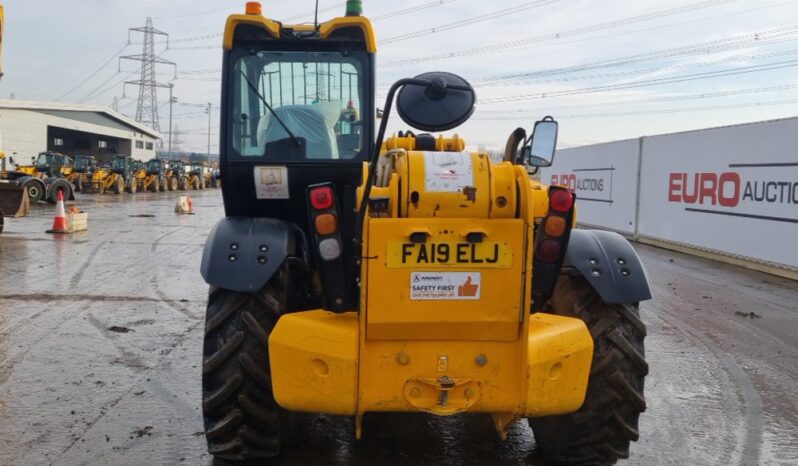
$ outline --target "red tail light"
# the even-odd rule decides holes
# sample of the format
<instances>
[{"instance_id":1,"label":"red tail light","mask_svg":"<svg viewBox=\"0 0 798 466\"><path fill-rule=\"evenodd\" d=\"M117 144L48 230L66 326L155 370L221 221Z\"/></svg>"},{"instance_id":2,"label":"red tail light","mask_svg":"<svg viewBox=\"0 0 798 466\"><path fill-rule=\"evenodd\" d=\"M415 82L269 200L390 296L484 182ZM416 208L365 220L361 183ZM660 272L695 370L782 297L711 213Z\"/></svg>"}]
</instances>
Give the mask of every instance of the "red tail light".
<instances>
[{"instance_id":1,"label":"red tail light","mask_svg":"<svg viewBox=\"0 0 798 466\"><path fill-rule=\"evenodd\" d=\"M557 212L565 213L569 211L572 207L574 202L574 198L573 194L566 190L562 189L556 189L551 193L550 198L550 208Z\"/></svg>"},{"instance_id":2,"label":"red tail light","mask_svg":"<svg viewBox=\"0 0 798 466\"><path fill-rule=\"evenodd\" d=\"M538 244L535 254L538 260L547 263L553 263L558 261L560 255L561 247L558 241L549 239L545 239Z\"/></svg>"},{"instance_id":3,"label":"red tail light","mask_svg":"<svg viewBox=\"0 0 798 466\"><path fill-rule=\"evenodd\" d=\"M333 192L330 187L324 186L325 187L314 188L310 193L310 198L312 207L317 210L325 210L330 208L333 204Z\"/></svg>"}]
</instances>

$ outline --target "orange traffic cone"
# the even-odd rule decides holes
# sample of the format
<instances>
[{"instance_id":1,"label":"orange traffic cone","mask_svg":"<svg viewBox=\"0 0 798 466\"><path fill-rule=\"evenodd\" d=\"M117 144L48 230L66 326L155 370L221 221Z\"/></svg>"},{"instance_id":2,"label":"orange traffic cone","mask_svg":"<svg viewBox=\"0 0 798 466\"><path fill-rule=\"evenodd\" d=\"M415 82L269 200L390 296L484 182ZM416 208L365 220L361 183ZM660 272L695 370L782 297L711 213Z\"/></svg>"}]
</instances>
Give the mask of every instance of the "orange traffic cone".
<instances>
[{"instance_id":1,"label":"orange traffic cone","mask_svg":"<svg viewBox=\"0 0 798 466\"><path fill-rule=\"evenodd\" d=\"M67 222L63 197L63 191L58 191L58 199L55 216L52 228L46 232L48 233L68 233Z\"/></svg>"}]
</instances>

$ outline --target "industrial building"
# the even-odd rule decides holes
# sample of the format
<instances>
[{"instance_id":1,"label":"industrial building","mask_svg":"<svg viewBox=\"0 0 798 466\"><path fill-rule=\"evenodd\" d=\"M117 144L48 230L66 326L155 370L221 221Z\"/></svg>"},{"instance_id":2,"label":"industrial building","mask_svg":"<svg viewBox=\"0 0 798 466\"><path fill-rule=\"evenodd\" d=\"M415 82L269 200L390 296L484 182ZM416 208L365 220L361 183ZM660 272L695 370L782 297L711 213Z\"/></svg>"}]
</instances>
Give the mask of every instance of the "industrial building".
<instances>
[{"instance_id":1,"label":"industrial building","mask_svg":"<svg viewBox=\"0 0 798 466\"><path fill-rule=\"evenodd\" d=\"M117 112L103 106L71 104L55 102L41 102L10 100L0 100L0 133L2 140L0 147L5 153L6 157L15 159L15 163L27 163L40 152L51 151L73 156L80 154L94 156L99 160L107 160L118 154L129 155L144 161L154 158L156 154L156 142L161 137L159 133Z\"/></svg>"}]
</instances>

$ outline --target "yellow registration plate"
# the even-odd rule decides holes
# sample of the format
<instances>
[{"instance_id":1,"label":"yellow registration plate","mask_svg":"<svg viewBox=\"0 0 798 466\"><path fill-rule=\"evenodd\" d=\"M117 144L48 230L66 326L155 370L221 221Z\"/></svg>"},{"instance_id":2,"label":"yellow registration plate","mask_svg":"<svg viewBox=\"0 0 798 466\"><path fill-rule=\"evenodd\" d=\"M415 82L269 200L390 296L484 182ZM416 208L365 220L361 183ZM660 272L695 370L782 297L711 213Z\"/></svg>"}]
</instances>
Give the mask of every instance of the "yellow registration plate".
<instances>
[{"instance_id":1,"label":"yellow registration plate","mask_svg":"<svg viewBox=\"0 0 798 466\"><path fill-rule=\"evenodd\" d=\"M433 242L424 243L392 242L387 242L387 268L415 268L419 267L432 268L450 268L454 267L473 268L509 268L512 264L512 251L505 243L485 241L480 243L454 242Z\"/></svg>"}]
</instances>

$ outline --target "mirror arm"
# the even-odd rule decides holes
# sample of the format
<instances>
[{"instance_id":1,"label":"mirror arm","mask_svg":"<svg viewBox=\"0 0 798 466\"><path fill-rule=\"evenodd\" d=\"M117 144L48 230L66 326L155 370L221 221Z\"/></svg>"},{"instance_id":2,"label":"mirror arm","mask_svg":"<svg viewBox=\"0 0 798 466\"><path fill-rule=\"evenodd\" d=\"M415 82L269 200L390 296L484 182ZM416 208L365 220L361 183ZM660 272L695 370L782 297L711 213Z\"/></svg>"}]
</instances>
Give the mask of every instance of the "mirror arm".
<instances>
[{"instance_id":1,"label":"mirror arm","mask_svg":"<svg viewBox=\"0 0 798 466\"><path fill-rule=\"evenodd\" d=\"M367 208L371 190L375 180L376 168L382 144L384 140L387 124L396 92L403 86L408 85L428 86L430 81L413 78L405 78L397 81L390 87L385 103L381 121L374 149L369 160L369 166L368 177L365 183L363 194L357 216L355 227L355 243L356 257L362 257L362 228Z\"/></svg>"}]
</instances>

